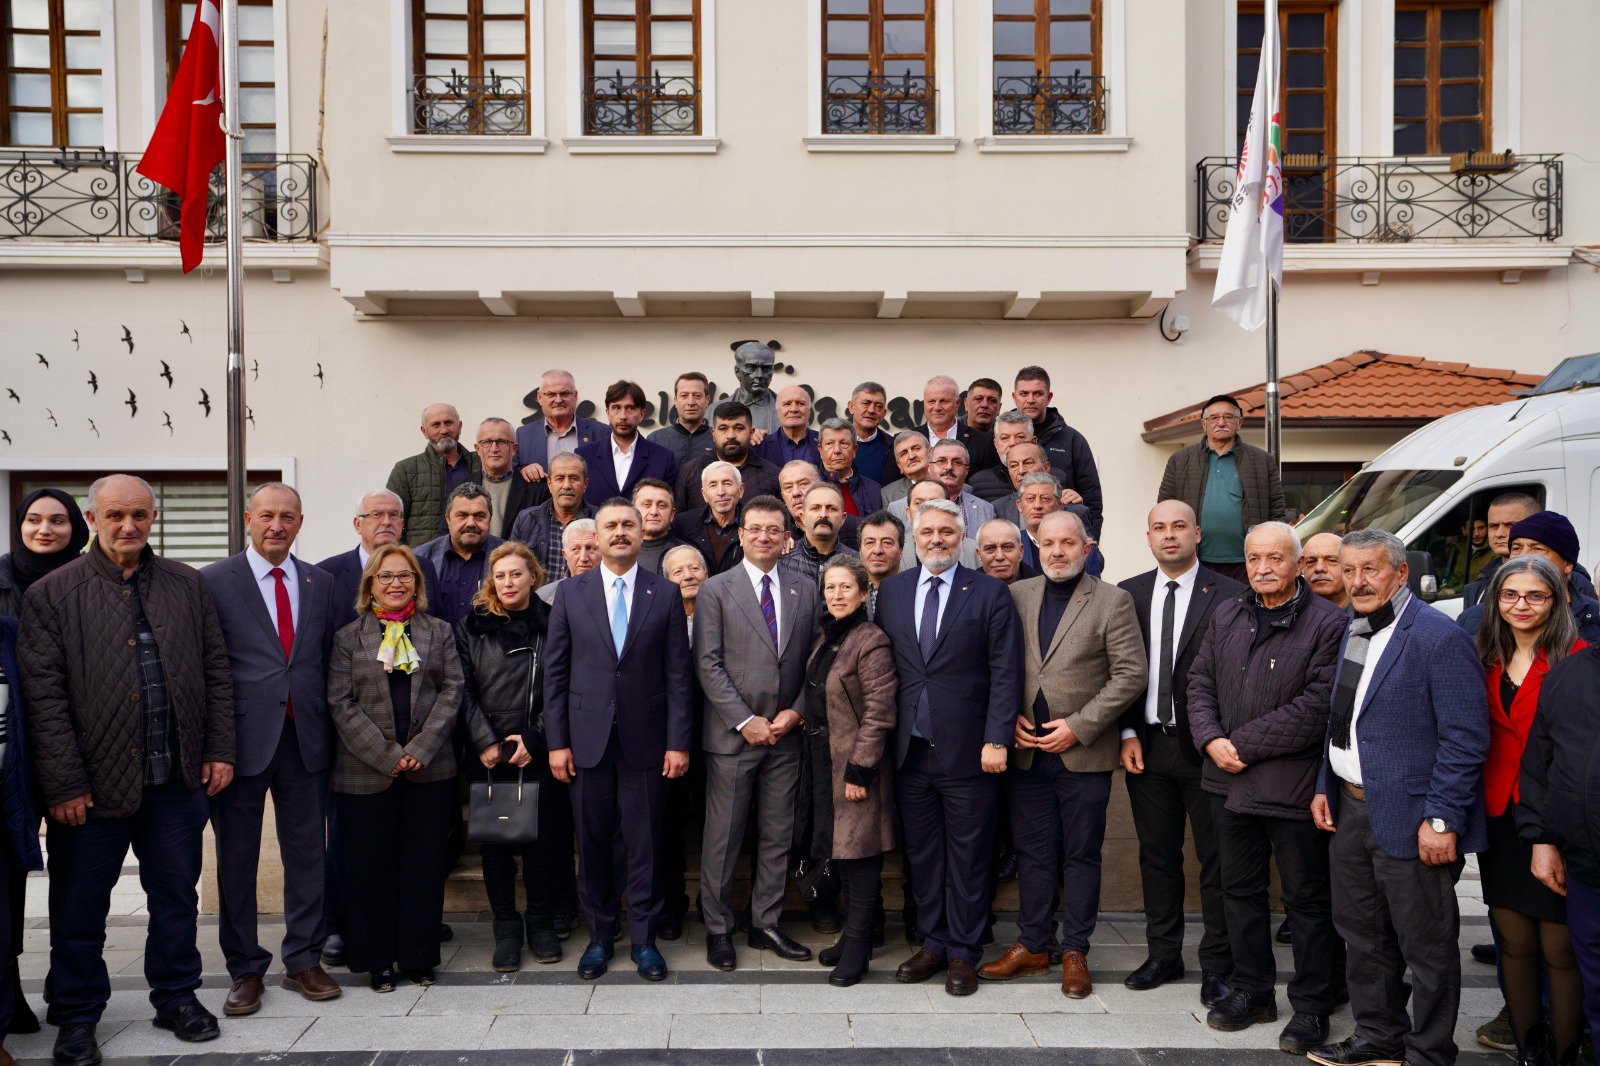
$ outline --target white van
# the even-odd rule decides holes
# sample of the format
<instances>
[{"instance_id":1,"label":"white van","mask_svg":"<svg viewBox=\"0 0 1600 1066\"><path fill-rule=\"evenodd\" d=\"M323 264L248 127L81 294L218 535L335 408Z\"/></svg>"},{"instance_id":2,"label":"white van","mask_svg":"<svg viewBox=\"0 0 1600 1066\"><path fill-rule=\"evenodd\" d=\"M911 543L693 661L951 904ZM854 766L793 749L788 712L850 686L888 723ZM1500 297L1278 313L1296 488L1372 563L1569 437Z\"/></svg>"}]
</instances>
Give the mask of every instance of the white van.
<instances>
[{"instance_id":1,"label":"white van","mask_svg":"<svg viewBox=\"0 0 1600 1066\"><path fill-rule=\"evenodd\" d=\"M1303 540L1316 533L1380 527L1401 536L1412 554L1413 585L1449 615L1460 613L1462 591L1488 559L1485 516L1490 500L1504 492L1523 491L1542 501L1544 507L1567 516L1578 532L1583 563L1593 574L1600 551L1600 358L1600 354L1565 359L1533 391L1510 402L1458 412L1421 427L1366 466L1303 519L1296 528Z\"/></svg>"}]
</instances>

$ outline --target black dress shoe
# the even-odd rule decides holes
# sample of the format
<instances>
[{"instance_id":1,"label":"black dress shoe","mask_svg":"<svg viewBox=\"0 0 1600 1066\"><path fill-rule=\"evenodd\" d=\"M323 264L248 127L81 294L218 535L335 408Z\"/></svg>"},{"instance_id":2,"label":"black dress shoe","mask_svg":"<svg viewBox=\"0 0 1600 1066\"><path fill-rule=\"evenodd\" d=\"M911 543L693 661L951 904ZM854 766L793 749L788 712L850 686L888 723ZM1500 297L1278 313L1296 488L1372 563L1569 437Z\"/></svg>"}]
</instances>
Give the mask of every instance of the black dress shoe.
<instances>
[{"instance_id":1,"label":"black dress shoe","mask_svg":"<svg viewBox=\"0 0 1600 1066\"><path fill-rule=\"evenodd\" d=\"M573 915L566 912L558 912L553 919L553 927L558 940L567 941L571 936L573 924Z\"/></svg>"},{"instance_id":2,"label":"black dress shoe","mask_svg":"<svg viewBox=\"0 0 1600 1066\"><path fill-rule=\"evenodd\" d=\"M196 1000L192 1000L157 1012L152 1024L157 1028L169 1030L179 1039L186 1042L202 1042L216 1039L220 1034L217 1018Z\"/></svg>"},{"instance_id":3,"label":"black dress shoe","mask_svg":"<svg viewBox=\"0 0 1600 1066\"><path fill-rule=\"evenodd\" d=\"M1015 852L1009 852L1001 856L995 868L995 880L1002 884L1015 881L1018 873L1018 861Z\"/></svg>"},{"instance_id":4,"label":"black dress shoe","mask_svg":"<svg viewBox=\"0 0 1600 1066\"><path fill-rule=\"evenodd\" d=\"M1400 1048L1386 1049L1357 1038L1352 1037L1343 1041L1318 1047L1306 1053L1308 1061L1328 1066L1404 1066L1404 1050Z\"/></svg>"},{"instance_id":5,"label":"black dress shoe","mask_svg":"<svg viewBox=\"0 0 1600 1066\"><path fill-rule=\"evenodd\" d=\"M401 972L407 980L414 984L424 987L432 986L436 980L435 971L431 968L403 968Z\"/></svg>"},{"instance_id":6,"label":"black dress shoe","mask_svg":"<svg viewBox=\"0 0 1600 1066\"><path fill-rule=\"evenodd\" d=\"M1328 1016L1304 1011L1295 1011L1291 1020L1280 1033L1279 1049L1289 1054L1302 1055L1326 1043L1329 1035Z\"/></svg>"},{"instance_id":7,"label":"black dress shoe","mask_svg":"<svg viewBox=\"0 0 1600 1066\"><path fill-rule=\"evenodd\" d=\"M343 935L336 933L330 933L325 940L321 955L321 960L324 966L340 967L346 964L346 949Z\"/></svg>"},{"instance_id":8,"label":"black dress shoe","mask_svg":"<svg viewBox=\"0 0 1600 1066\"><path fill-rule=\"evenodd\" d=\"M1211 1028L1227 1032L1239 1031L1259 1023L1276 1021L1278 1016L1275 994L1271 992L1253 994L1235 989L1231 994L1209 1011L1205 1022Z\"/></svg>"},{"instance_id":9,"label":"black dress shoe","mask_svg":"<svg viewBox=\"0 0 1600 1066\"><path fill-rule=\"evenodd\" d=\"M391 966L369 972L369 983L372 990L377 993L385 993L394 992L396 985L396 978L394 970Z\"/></svg>"},{"instance_id":10,"label":"black dress shoe","mask_svg":"<svg viewBox=\"0 0 1600 1066\"><path fill-rule=\"evenodd\" d=\"M730 934L722 934L708 933L706 944L706 956L708 964L719 971L730 972L737 968L737 954Z\"/></svg>"},{"instance_id":11,"label":"black dress shoe","mask_svg":"<svg viewBox=\"0 0 1600 1066\"><path fill-rule=\"evenodd\" d=\"M1498 958L1498 951L1496 946L1493 942L1486 944L1473 944L1470 950L1473 960L1484 965L1496 965Z\"/></svg>"},{"instance_id":12,"label":"black dress shoe","mask_svg":"<svg viewBox=\"0 0 1600 1066\"><path fill-rule=\"evenodd\" d=\"M1183 979L1185 972L1182 960L1161 959L1150 957L1124 980L1124 986L1131 990L1141 991L1157 989L1167 982Z\"/></svg>"},{"instance_id":13,"label":"black dress shoe","mask_svg":"<svg viewBox=\"0 0 1600 1066\"><path fill-rule=\"evenodd\" d=\"M1202 971L1200 998L1202 1004L1208 1008L1215 1007L1231 994L1231 989L1225 977L1213 971Z\"/></svg>"},{"instance_id":14,"label":"black dress shoe","mask_svg":"<svg viewBox=\"0 0 1600 1066\"><path fill-rule=\"evenodd\" d=\"M1289 918L1285 917L1276 931L1275 938L1278 943L1285 944L1291 944L1293 939Z\"/></svg>"},{"instance_id":15,"label":"black dress shoe","mask_svg":"<svg viewBox=\"0 0 1600 1066\"><path fill-rule=\"evenodd\" d=\"M96 1038L96 1025L88 1023L60 1025L55 1041L52 1060L58 1066L94 1066L103 1060Z\"/></svg>"},{"instance_id":16,"label":"black dress shoe","mask_svg":"<svg viewBox=\"0 0 1600 1066\"><path fill-rule=\"evenodd\" d=\"M674 941L682 938L684 926L684 915L676 913L663 913L659 918L656 932L657 938L661 940Z\"/></svg>"},{"instance_id":17,"label":"black dress shoe","mask_svg":"<svg viewBox=\"0 0 1600 1066\"><path fill-rule=\"evenodd\" d=\"M747 937L748 947L772 951L781 958L791 961L806 961L812 958L811 950L789 938L777 925L759 929L751 929Z\"/></svg>"},{"instance_id":18,"label":"black dress shoe","mask_svg":"<svg viewBox=\"0 0 1600 1066\"><path fill-rule=\"evenodd\" d=\"M439 936L440 943L448 942L452 940L454 935L452 927L449 924L441 922Z\"/></svg>"}]
</instances>

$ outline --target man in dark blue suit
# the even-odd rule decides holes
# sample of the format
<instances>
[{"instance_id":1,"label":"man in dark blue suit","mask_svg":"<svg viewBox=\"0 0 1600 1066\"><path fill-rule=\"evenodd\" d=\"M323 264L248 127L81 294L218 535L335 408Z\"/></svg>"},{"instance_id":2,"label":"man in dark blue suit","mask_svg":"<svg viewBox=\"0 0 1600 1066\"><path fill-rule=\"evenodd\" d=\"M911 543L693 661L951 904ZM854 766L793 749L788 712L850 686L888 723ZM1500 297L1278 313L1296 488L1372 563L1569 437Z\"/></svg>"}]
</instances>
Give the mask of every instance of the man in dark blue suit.
<instances>
[{"instance_id":1,"label":"man in dark blue suit","mask_svg":"<svg viewBox=\"0 0 1600 1066\"><path fill-rule=\"evenodd\" d=\"M879 588L874 621L891 637L899 684L895 746L898 796L919 923L925 937L922 948L896 971L897 980L914 984L948 968L946 992L969 996L977 987L976 966L991 897L990 868L1000 785L1022 701L1023 648L1020 619L1006 584L955 563L964 533L959 506L935 499L918 510L911 525L922 566L886 579Z\"/></svg>"},{"instance_id":2,"label":"man in dark blue suit","mask_svg":"<svg viewBox=\"0 0 1600 1066\"><path fill-rule=\"evenodd\" d=\"M606 972L618 918L613 843L620 829L624 844L632 959L645 979L662 980L668 971L654 941L663 903L661 863L666 781L686 774L692 733L692 664L682 597L675 584L638 566L643 520L631 503L619 498L605 502L595 516L602 565L558 585L546 642L545 721L551 771L558 780L572 783L580 867L579 896L590 929L590 942L577 967L580 977L593 980Z\"/></svg>"},{"instance_id":3,"label":"man in dark blue suit","mask_svg":"<svg viewBox=\"0 0 1600 1066\"><path fill-rule=\"evenodd\" d=\"M386 488L367 493L361 497L353 521L359 540L355 548L320 561L315 565L333 578L333 601L334 617L329 627L334 632L356 619L355 603L359 592L361 574L370 555L378 547L396 543L403 535L405 517L402 501ZM425 581L431 585L436 581L430 564L422 563Z\"/></svg>"},{"instance_id":4,"label":"man in dark blue suit","mask_svg":"<svg viewBox=\"0 0 1600 1066\"><path fill-rule=\"evenodd\" d=\"M294 557L290 550L303 522L299 493L285 484L271 482L254 490L244 515L250 542L243 552L203 568L226 642L234 687L236 753L234 786L212 797L212 822L216 836L220 940L233 984L223 1006L230 1017L257 1012L272 956L257 939L257 880L265 799L270 791L283 867L286 930L281 951L285 973L281 984L313 1001L339 997L341 989L319 965L324 939L324 830L334 731L326 707L326 672L334 629L333 578Z\"/></svg>"},{"instance_id":5,"label":"man in dark blue suit","mask_svg":"<svg viewBox=\"0 0 1600 1066\"><path fill-rule=\"evenodd\" d=\"M639 434L638 428L647 410L644 390L634 381L618 381L608 388L605 397L607 418L610 423L610 432L603 438L580 446L576 453L586 461L589 476L584 499L589 506L596 507L614 497L631 498L634 488L641 479L652 478L674 485L677 474L677 459L669 449L649 441Z\"/></svg>"},{"instance_id":6,"label":"man in dark blue suit","mask_svg":"<svg viewBox=\"0 0 1600 1066\"><path fill-rule=\"evenodd\" d=\"M536 481L547 477L549 461L556 454L573 452L582 445L604 439L607 432L605 425L593 419L577 417L579 397L573 376L565 370L551 369L544 373L534 397L541 412L541 417L519 427L515 433L520 474L524 481Z\"/></svg>"},{"instance_id":7,"label":"man in dark blue suit","mask_svg":"<svg viewBox=\"0 0 1600 1066\"><path fill-rule=\"evenodd\" d=\"M1330 845L1334 925L1348 944L1347 975L1356 1030L1351 1038L1311 1050L1308 1059L1330 1066L1401 1060L1416 1066L1449 1066L1459 1051L1453 1039L1460 998L1459 914L1455 889L1467 853L1486 849L1487 833L1481 773L1489 752L1489 715L1483 669L1470 638L1445 615L1409 594L1404 542L1382 530L1361 530L1344 536L1339 560L1356 615L1345 638L1313 813L1316 825L1335 834ZM1409 967L1411 990L1408 1016L1403 978Z\"/></svg>"}]
</instances>

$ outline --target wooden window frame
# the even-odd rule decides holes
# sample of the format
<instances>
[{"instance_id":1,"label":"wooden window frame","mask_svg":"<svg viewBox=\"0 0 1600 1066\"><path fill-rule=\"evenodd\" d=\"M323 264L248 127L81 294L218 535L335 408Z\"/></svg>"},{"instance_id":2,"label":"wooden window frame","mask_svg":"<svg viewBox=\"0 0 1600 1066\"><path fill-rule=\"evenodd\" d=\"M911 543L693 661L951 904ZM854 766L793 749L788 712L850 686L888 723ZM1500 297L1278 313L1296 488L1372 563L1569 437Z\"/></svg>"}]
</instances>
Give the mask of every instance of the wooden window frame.
<instances>
[{"instance_id":1,"label":"wooden window frame","mask_svg":"<svg viewBox=\"0 0 1600 1066\"><path fill-rule=\"evenodd\" d=\"M1307 154L1291 152L1289 136L1295 129L1302 133L1314 129L1310 127L1289 127L1289 94L1323 96L1323 127L1316 128L1323 134L1324 154L1330 160L1338 154L1338 129L1339 69L1338 24L1339 0L1281 0L1278 7L1280 42L1282 46L1278 92L1285 123L1285 154ZM1295 53L1319 53L1325 54L1324 66L1325 84L1319 89L1291 89L1288 85L1288 57ZM1320 11L1324 18L1324 45L1320 48L1291 48L1288 41L1288 19L1291 14L1303 14ZM1264 15L1264 4L1256 0L1240 0L1237 15ZM1250 87L1236 86L1236 99L1250 100L1254 90L1254 83ZM1236 56L1251 54L1259 56L1260 48L1236 47ZM1236 129L1236 138L1244 136L1244 127Z\"/></svg>"},{"instance_id":2,"label":"wooden window frame","mask_svg":"<svg viewBox=\"0 0 1600 1066\"><path fill-rule=\"evenodd\" d=\"M1085 58L1078 54L1054 54L1049 51L1050 27L1055 22L1088 22L1090 26L1090 74L1097 77L1103 73L1102 44L1104 0L1090 0L1090 15L1055 15L1050 12L1051 0L1033 0L1035 11L1032 15L1001 14L997 12L993 15L993 23L1022 22L1033 21L1035 29L1034 49L1031 54L1009 53L993 53L993 62L1032 62L1041 75L1049 77L1053 61ZM989 47L993 48L992 35Z\"/></svg>"},{"instance_id":3,"label":"wooden window frame","mask_svg":"<svg viewBox=\"0 0 1600 1066\"><path fill-rule=\"evenodd\" d=\"M482 0L466 0L468 11L464 14L430 13L426 11L426 0L410 0L412 23L413 75L425 75L427 59L461 59L467 68L460 73L471 78L485 77L485 64L500 60L522 60L525 68L524 84L532 74L529 35L530 14L526 1L520 14L484 14ZM467 55L461 56L440 53L432 55L426 51L426 22L430 19L444 21L461 21L467 24ZM524 27L522 54L485 53L483 23L523 21Z\"/></svg>"},{"instance_id":4,"label":"wooden window frame","mask_svg":"<svg viewBox=\"0 0 1600 1066\"><path fill-rule=\"evenodd\" d=\"M527 0L523 0L521 12L485 14L483 0L467 0L465 13L440 13L427 11L427 0L408 0L412 30L411 80L406 88L411 104L407 131L414 134L447 135L463 132L493 132L497 134L525 136L530 122L531 80L533 76L532 17ZM465 23L466 53L429 53L426 44L428 21ZM472 130L429 129L421 115L425 99L442 102L448 107L459 106L472 117ZM484 45L486 23L522 22L522 49L521 53L486 52ZM482 130L486 114L500 102L519 101L522 130ZM489 86L487 68L496 62L519 61L523 66L520 94L502 91L498 78ZM428 75L429 60L459 61L461 69L450 68L467 83L458 85L448 75ZM448 79L437 83L426 82L429 77Z\"/></svg>"},{"instance_id":5,"label":"wooden window frame","mask_svg":"<svg viewBox=\"0 0 1600 1066\"><path fill-rule=\"evenodd\" d=\"M1396 4L1396 13L1420 11L1426 13L1427 27L1423 43L1401 42L1397 37L1391 44L1395 50L1424 50L1426 55L1423 79L1402 79L1396 76L1391 87L1423 85L1426 114L1421 116L1394 116L1394 124L1412 123L1420 117L1425 129L1425 155L1435 156L1447 154L1442 147L1441 129L1444 124L1464 124L1476 120L1481 130L1479 150L1492 150L1493 31L1494 15L1493 0L1402 0ZM1471 78L1446 78L1442 76L1441 62L1444 43L1441 32L1442 13L1447 10L1477 10L1481 33L1477 40L1479 51L1479 75ZM1452 116L1447 120L1441 113L1441 91L1445 86L1475 84L1479 86L1479 112L1474 120L1464 116Z\"/></svg>"},{"instance_id":6,"label":"wooden window frame","mask_svg":"<svg viewBox=\"0 0 1600 1066\"><path fill-rule=\"evenodd\" d=\"M603 58L633 63L635 82L650 77L655 61L691 63L695 105L693 129L658 132L653 119L654 111L648 106L638 107L634 133L646 136L699 136L704 125L702 66L702 0L692 0L692 12L687 15L657 15L651 11L651 0L635 0L634 14L596 14L593 0L582 0L581 19L583 68L580 73L579 83L585 98L585 134L596 133L588 125L587 101L596 77L595 66L600 59L594 49L594 28L597 22L628 22L634 24L634 51L629 55L607 53ZM651 48L651 27L657 21L667 23L689 23L691 27L692 54L653 52Z\"/></svg>"},{"instance_id":7,"label":"wooden window frame","mask_svg":"<svg viewBox=\"0 0 1600 1066\"><path fill-rule=\"evenodd\" d=\"M11 5L6 3L0 16L0 145L11 147L11 117L14 112L44 114L46 109L36 106L13 105L10 98L10 78L12 74L47 75L51 85L51 102L48 112L51 118L52 144L39 146L29 145L15 147L34 148L68 147L68 116L75 114L99 114L102 120L101 145L106 141L105 118L105 99L115 88L107 83L104 62L104 50L108 45L103 22L93 30L70 30L66 28L64 0L48 0L47 28L43 30L13 30L11 23ZM13 33L28 36L46 36L49 42L49 68L11 66L9 42ZM100 68L67 68L66 63L66 40L71 37L95 37L101 41L102 56ZM93 75L101 78L101 105L97 107L70 107L67 102L67 78L73 75Z\"/></svg>"},{"instance_id":8,"label":"wooden window frame","mask_svg":"<svg viewBox=\"0 0 1600 1066\"><path fill-rule=\"evenodd\" d=\"M1103 74L1102 45L1104 0L1089 0L1089 14L1053 14L1051 0L1032 0L1034 11L1030 14L1000 13L996 8L992 17L990 43L993 71L1002 63L1030 63L1039 79L1054 79L1054 63L1088 60L1089 67L1087 84L1071 83L1065 93L1058 93L1059 86L1047 81L1048 88L1030 84L1027 88L1036 91L1032 103L1015 80L1018 76L993 73L991 89L997 114L1003 108L1020 119L1031 108L1035 134L1050 134L1058 132L1053 123L1052 99L1084 101L1099 113L1099 125L1103 129L1106 117L1103 97L1099 80ZM994 52L993 30L998 24L1033 23L1034 45L1031 54ZM1050 42L1054 23L1088 23L1089 53L1052 53ZM1013 127L1008 133L1028 132Z\"/></svg>"},{"instance_id":9,"label":"wooden window frame","mask_svg":"<svg viewBox=\"0 0 1600 1066\"><path fill-rule=\"evenodd\" d=\"M924 26L924 53L892 53L896 61L917 61L923 63L925 91L909 98L923 102L927 125L920 133L936 133L939 127L937 52L937 0L922 0L923 7L920 13L897 12L885 13L883 0L867 0L867 11L863 13L848 12L834 13L830 11L831 0L821 0L820 54L823 116L827 115L831 103L836 105L841 97L829 95L830 60L843 60L867 63L868 78L891 79L896 76L894 71L885 69L885 22L920 21ZM834 22L864 22L867 27L867 53L831 52L829 25Z\"/></svg>"},{"instance_id":10,"label":"wooden window frame","mask_svg":"<svg viewBox=\"0 0 1600 1066\"><path fill-rule=\"evenodd\" d=\"M166 84L171 84L181 57L191 25L182 19L182 7L187 0L165 0L166 64ZM276 113L272 122L240 122L241 130L271 130L274 134L275 150L280 153L284 150ZM279 89L275 74L273 82L241 81L239 89L267 89L273 91L275 108ZM275 37L268 39L240 39L239 47L268 47L274 49L275 62L279 43ZM239 6L266 7L272 15L275 2L288 2L288 0L237 0ZM247 158L246 167L267 165Z\"/></svg>"}]
</instances>

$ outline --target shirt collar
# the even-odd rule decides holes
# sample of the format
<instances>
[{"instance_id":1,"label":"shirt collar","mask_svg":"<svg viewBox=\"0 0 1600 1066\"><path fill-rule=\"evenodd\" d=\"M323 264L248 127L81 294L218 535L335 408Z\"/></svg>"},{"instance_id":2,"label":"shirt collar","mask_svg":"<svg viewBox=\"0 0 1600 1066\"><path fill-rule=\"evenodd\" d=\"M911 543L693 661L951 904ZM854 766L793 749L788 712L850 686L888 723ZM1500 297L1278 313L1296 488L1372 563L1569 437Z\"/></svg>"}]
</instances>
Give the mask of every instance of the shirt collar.
<instances>
[{"instance_id":1,"label":"shirt collar","mask_svg":"<svg viewBox=\"0 0 1600 1066\"><path fill-rule=\"evenodd\" d=\"M619 457L631 457L638 442L637 436L628 450L623 450L613 434L610 437L611 449L614 458Z\"/></svg>"},{"instance_id":2,"label":"shirt collar","mask_svg":"<svg viewBox=\"0 0 1600 1066\"><path fill-rule=\"evenodd\" d=\"M597 569L601 570L601 575L608 591L614 589L614 583L619 577L623 580L625 589L631 591L636 584L640 566L635 562L628 571L620 575L616 574L602 563Z\"/></svg>"},{"instance_id":3,"label":"shirt collar","mask_svg":"<svg viewBox=\"0 0 1600 1066\"><path fill-rule=\"evenodd\" d=\"M940 577L943 588L948 588L952 586L954 580L953 575L957 567L953 566L940 574L935 575L925 567L922 568L922 575L919 581L919 588L926 588L935 576Z\"/></svg>"},{"instance_id":4,"label":"shirt collar","mask_svg":"<svg viewBox=\"0 0 1600 1066\"><path fill-rule=\"evenodd\" d=\"M1157 574L1157 588L1164 589L1167 581L1176 580L1184 592L1191 592L1195 584L1200 564L1197 558L1184 573L1179 575L1175 578L1169 577L1162 571L1158 569Z\"/></svg>"},{"instance_id":5,"label":"shirt collar","mask_svg":"<svg viewBox=\"0 0 1600 1066\"><path fill-rule=\"evenodd\" d=\"M770 574L763 572L746 557L741 563L753 585L758 590L764 577L771 577L774 587L779 583L778 568L774 567Z\"/></svg>"},{"instance_id":6,"label":"shirt collar","mask_svg":"<svg viewBox=\"0 0 1600 1066\"><path fill-rule=\"evenodd\" d=\"M362 568L364 569L372 554L366 550L364 546L358 542L357 548L358 558Z\"/></svg>"},{"instance_id":7,"label":"shirt collar","mask_svg":"<svg viewBox=\"0 0 1600 1066\"><path fill-rule=\"evenodd\" d=\"M245 555L255 579L258 583L266 579L275 565L281 566L287 580L294 580L297 576L292 555L286 558L282 564L273 564L257 552L253 545L247 545Z\"/></svg>"}]
</instances>

